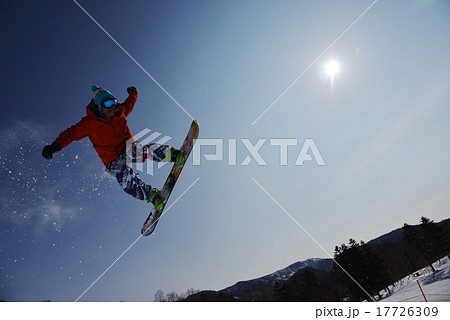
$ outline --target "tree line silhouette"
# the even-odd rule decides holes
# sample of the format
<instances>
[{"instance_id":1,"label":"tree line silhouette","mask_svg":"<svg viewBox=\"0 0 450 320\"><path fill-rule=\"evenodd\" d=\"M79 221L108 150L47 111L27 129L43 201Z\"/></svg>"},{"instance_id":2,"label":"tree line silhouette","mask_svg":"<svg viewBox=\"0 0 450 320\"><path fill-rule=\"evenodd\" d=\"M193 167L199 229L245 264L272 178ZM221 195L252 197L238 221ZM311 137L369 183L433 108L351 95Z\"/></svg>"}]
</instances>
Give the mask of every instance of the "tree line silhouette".
<instances>
[{"instance_id":1,"label":"tree line silhouette","mask_svg":"<svg viewBox=\"0 0 450 320\"><path fill-rule=\"evenodd\" d=\"M433 273L435 270L432 263L447 256L450 260L450 245L449 220L444 221L444 225L442 226L423 216L419 225L411 226L405 223L402 229L402 236L398 238L387 239L378 243L368 243L360 242L350 239L348 245L344 244L335 247L333 269L326 274L321 274L314 270L302 270L284 283L278 283L274 285L275 300L282 301L353 301L376 300L381 297L380 291L385 290L390 293L389 286L415 271L428 265Z\"/></svg>"},{"instance_id":2,"label":"tree line silhouette","mask_svg":"<svg viewBox=\"0 0 450 320\"><path fill-rule=\"evenodd\" d=\"M435 270L432 263L447 256L450 260L450 218L438 224L426 217L422 217L419 225L412 226L405 223L402 228L367 243L350 239L348 243L335 247L333 268L328 272L311 268L303 268L296 273L287 280L273 283L267 282L260 282L253 285L243 292L242 297L228 297L230 302L236 299L240 301L351 301L378 300L385 290L390 293L389 286L418 270L428 266L434 272ZM224 293L213 291L203 291L189 297L188 301L213 301L220 296L221 301L225 301Z\"/></svg>"}]
</instances>

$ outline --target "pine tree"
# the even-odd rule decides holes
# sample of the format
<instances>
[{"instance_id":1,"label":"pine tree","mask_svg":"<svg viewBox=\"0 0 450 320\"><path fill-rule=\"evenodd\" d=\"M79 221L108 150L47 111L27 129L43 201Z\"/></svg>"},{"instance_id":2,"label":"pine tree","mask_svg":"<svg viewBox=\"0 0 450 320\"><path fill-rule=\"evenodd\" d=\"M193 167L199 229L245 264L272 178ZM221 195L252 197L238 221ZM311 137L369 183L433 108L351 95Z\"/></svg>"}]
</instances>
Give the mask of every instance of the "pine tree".
<instances>
[{"instance_id":1,"label":"pine tree","mask_svg":"<svg viewBox=\"0 0 450 320\"><path fill-rule=\"evenodd\" d=\"M362 248L364 252L364 268L368 277L368 281L366 290L373 295L378 294L376 295L380 296L379 291L385 288L387 288L392 281L392 279L388 276L389 272L386 266L380 256L373 251L369 245L363 245Z\"/></svg>"},{"instance_id":2,"label":"pine tree","mask_svg":"<svg viewBox=\"0 0 450 320\"><path fill-rule=\"evenodd\" d=\"M448 234L444 232L442 228L437 225L434 221L429 219L425 217L421 217L421 221L420 228L423 240L425 244L425 254L429 260L434 261L443 257L449 254L449 246L450 238Z\"/></svg>"},{"instance_id":3,"label":"pine tree","mask_svg":"<svg viewBox=\"0 0 450 320\"><path fill-rule=\"evenodd\" d=\"M343 244L339 247L335 247L335 260L340 266L335 265L335 269L346 286L348 296L351 301L361 301L368 298L367 295L368 292L371 296L378 295L380 291L389 285L390 281L387 268L379 256L367 245L362 240L359 244L353 239L349 239L349 247ZM341 266L355 280L353 280L341 270ZM364 288L365 292L355 283L355 281Z\"/></svg>"},{"instance_id":4,"label":"pine tree","mask_svg":"<svg viewBox=\"0 0 450 320\"><path fill-rule=\"evenodd\" d=\"M414 227L409 225L405 223L403 227L403 235L405 240L410 248L418 258L422 258L431 268L434 273L435 270L432 264L434 260L430 259L428 252L427 244L421 228Z\"/></svg>"},{"instance_id":5,"label":"pine tree","mask_svg":"<svg viewBox=\"0 0 450 320\"><path fill-rule=\"evenodd\" d=\"M432 264L432 263L450 253L450 238L448 234L432 220L423 216L421 218L421 222L418 228L409 225L405 223L403 229L404 238L408 245L414 252L418 256L425 260L434 273L435 269Z\"/></svg>"}]
</instances>

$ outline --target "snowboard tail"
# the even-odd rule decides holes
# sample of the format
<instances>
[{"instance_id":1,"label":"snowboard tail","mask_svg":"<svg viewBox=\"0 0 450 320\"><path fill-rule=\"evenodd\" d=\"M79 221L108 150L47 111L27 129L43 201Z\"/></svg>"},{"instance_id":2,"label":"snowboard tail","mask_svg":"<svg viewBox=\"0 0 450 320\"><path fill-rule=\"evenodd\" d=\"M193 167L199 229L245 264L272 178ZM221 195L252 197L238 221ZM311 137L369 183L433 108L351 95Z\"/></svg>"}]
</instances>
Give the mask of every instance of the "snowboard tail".
<instances>
[{"instance_id":1,"label":"snowboard tail","mask_svg":"<svg viewBox=\"0 0 450 320\"><path fill-rule=\"evenodd\" d=\"M160 205L153 208L143 226L141 232L142 236L147 236L151 234L155 229L158 222L162 214L166 204L175 185L186 162L184 160L184 164L176 163L173 166L160 192L160 195L164 202L164 203ZM187 135L180 150L185 153L185 159L186 161L191 152L199 133L199 128L198 124L196 120L194 120L191 125Z\"/></svg>"}]
</instances>

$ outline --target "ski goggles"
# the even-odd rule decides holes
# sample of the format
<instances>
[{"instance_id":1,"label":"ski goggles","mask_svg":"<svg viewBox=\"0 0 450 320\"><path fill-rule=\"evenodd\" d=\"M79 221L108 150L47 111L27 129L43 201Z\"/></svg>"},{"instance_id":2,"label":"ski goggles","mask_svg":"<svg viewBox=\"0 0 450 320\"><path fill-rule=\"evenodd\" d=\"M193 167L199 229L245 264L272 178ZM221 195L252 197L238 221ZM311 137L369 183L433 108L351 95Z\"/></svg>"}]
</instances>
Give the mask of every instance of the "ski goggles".
<instances>
[{"instance_id":1,"label":"ski goggles","mask_svg":"<svg viewBox=\"0 0 450 320\"><path fill-rule=\"evenodd\" d=\"M104 101L102 104L102 106L106 108L110 108L116 106L117 104L117 99L111 99Z\"/></svg>"}]
</instances>

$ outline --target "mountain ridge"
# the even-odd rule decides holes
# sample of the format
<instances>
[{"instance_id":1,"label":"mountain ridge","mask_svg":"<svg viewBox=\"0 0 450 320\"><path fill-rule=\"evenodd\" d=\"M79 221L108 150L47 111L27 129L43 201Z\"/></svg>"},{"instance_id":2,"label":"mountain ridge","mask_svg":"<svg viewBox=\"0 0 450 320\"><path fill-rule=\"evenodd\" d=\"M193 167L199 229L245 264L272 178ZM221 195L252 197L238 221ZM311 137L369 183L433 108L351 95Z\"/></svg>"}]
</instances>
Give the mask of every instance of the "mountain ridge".
<instances>
[{"instance_id":1,"label":"mountain ridge","mask_svg":"<svg viewBox=\"0 0 450 320\"><path fill-rule=\"evenodd\" d=\"M326 274L332 270L334 261L332 258L310 258L310 259L295 262L282 269L276 271L264 276L248 280L239 281L233 285L217 291L206 290L188 297L185 301L205 301L206 298L209 301L215 301L215 297L220 297L220 301L240 301L243 296L254 296L254 292L259 292L256 294L263 295L265 291L267 294L274 289L274 286L282 285L292 279L296 276L301 278L302 274L310 272L320 278L324 278ZM397 255L397 258L401 260L405 254L409 253L401 251L406 249L406 244L403 238L403 228L398 228L365 243L382 256L386 263L392 256L392 254ZM450 217L438 223L436 223L446 231L450 233ZM396 250L400 250L402 255L397 254ZM414 225L413 228L419 228L419 225ZM393 280L396 281L403 277Z\"/></svg>"},{"instance_id":2,"label":"mountain ridge","mask_svg":"<svg viewBox=\"0 0 450 320\"><path fill-rule=\"evenodd\" d=\"M295 262L285 268L276 271L272 273L258 278L247 280L240 281L235 284L224 289L218 291L218 292L238 297L242 295L246 290L250 290L254 287L262 284L265 285L272 285L278 281L285 281L289 279L296 273L302 269L309 268L327 272L331 270L333 266L333 260L330 258L310 258L310 259Z\"/></svg>"}]
</instances>

